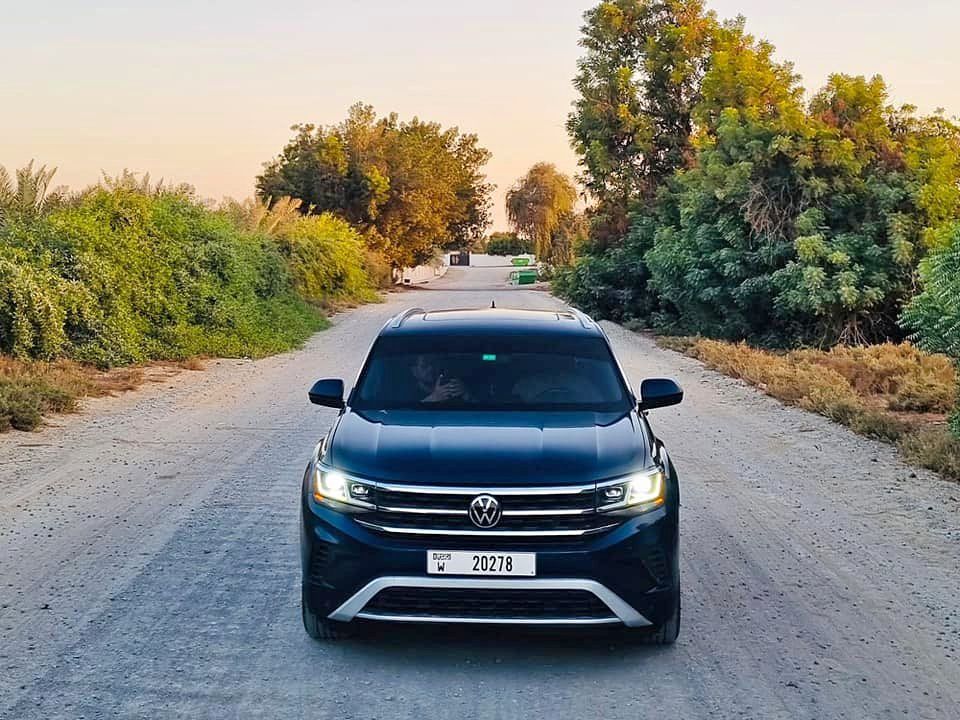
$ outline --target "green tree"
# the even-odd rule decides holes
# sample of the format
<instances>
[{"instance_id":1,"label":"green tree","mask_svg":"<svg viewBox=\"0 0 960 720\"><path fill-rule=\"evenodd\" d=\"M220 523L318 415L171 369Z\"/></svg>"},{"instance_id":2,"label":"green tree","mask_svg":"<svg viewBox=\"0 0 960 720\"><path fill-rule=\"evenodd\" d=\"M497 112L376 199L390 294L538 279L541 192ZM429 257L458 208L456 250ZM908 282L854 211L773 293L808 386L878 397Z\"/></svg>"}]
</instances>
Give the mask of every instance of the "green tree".
<instances>
[{"instance_id":1,"label":"green tree","mask_svg":"<svg viewBox=\"0 0 960 720\"><path fill-rule=\"evenodd\" d=\"M484 250L487 254L504 256L525 254L534 252L534 245L532 241L526 238L519 237L516 233L510 232L493 232L486 240L484 244Z\"/></svg>"},{"instance_id":2,"label":"green tree","mask_svg":"<svg viewBox=\"0 0 960 720\"><path fill-rule=\"evenodd\" d=\"M945 354L960 360L960 223L956 223L951 228L944 244L933 251L920 263L919 272L921 290L906 307L903 314L904 325L914 333L914 338L923 350Z\"/></svg>"},{"instance_id":3,"label":"green tree","mask_svg":"<svg viewBox=\"0 0 960 720\"><path fill-rule=\"evenodd\" d=\"M566 235L560 232L573 214L577 198L576 188L571 180L550 163L537 163L507 192L506 199L507 216L518 235L533 242L537 258L549 264L564 264L570 260L569 245Z\"/></svg>"},{"instance_id":4,"label":"green tree","mask_svg":"<svg viewBox=\"0 0 960 720\"><path fill-rule=\"evenodd\" d=\"M755 336L779 328L790 319L781 319L772 303L771 276L792 254L791 224L804 202L801 180L794 171L798 159L806 153L800 88L789 66L773 61L771 47L744 33L742 21L722 25L703 79L700 100L693 113L698 122L696 166L677 175L661 194L658 228L646 232L648 249L644 256L649 268L651 289L656 293L660 307L656 321L688 331L732 337Z\"/></svg>"},{"instance_id":5,"label":"green tree","mask_svg":"<svg viewBox=\"0 0 960 720\"><path fill-rule=\"evenodd\" d=\"M635 203L631 230L613 247L603 241L588 243L574 270L561 276L558 287L570 297L618 317L648 317L675 330L790 344L798 342L859 342L899 335L897 316L912 290L916 265L928 250L949 243L949 228L960 212L960 135L957 127L941 116L921 117L912 107L891 108L883 79L835 75L805 106L802 89L790 63L776 62L773 46L746 33L743 18L712 26L708 52L690 115L694 127L688 141L693 160L658 178L653 199Z\"/></svg>"},{"instance_id":6,"label":"green tree","mask_svg":"<svg viewBox=\"0 0 960 720\"><path fill-rule=\"evenodd\" d=\"M309 125L293 126L296 134L277 158L267 164L257 180L258 195L265 199L287 196L302 200L301 211L309 213L331 212L359 227L370 247L377 250L395 267L412 266L428 260L443 247L469 247L480 239L489 221L491 189L482 171L491 154L480 146L476 136L417 119L402 123L394 113L378 119L370 105L353 105L346 120L332 128Z\"/></svg>"},{"instance_id":7,"label":"green tree","mask_svg":"<svg viewBox=\"0 0 960 720\"><path fill-rule=\"evenodd\" d=\"M592 211L593 240L603 246L619 240L626 234L628 213L653 201L661 184L677 169L688 166L691 160L692 112L699 98L700 81L706 69L716 25L714 14L705 11L702 0L612 0L603 2L585 13L580 44L586 52L578 64L578 73L574 81L578 96L566 125L583 170L580 180L597 202Z\"/></svg>"}]
</instances>

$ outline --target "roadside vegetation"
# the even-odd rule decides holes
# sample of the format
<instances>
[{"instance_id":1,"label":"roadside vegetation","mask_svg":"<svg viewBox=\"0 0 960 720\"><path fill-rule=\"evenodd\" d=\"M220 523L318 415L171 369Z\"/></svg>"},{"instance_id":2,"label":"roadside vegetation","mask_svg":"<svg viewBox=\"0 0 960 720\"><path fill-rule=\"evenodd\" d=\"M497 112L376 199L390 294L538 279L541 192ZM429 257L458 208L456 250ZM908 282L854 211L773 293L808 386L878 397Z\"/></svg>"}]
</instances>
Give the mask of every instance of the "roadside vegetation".
<instances>
[{"instance_id":1,"label":"roadside vegetation","mask_svg":"<svg viewBox=\"0 0 960 720\"><path fill-rule=\"evenodd\" d=\"M512 256L535 253L535 245L533 241L523 238L512 232L494 232L489 235L481 245L479 249L486 254L497 256Z\"/></svg>"},{"instance_id":2,"label":"roadside vegetation","mask_svg":"<svg viewBox=\"0 0 960 720\"><path fill-rule=\"evenodd\" d=\"M554 291L592 314L672 336L694 335L682 348L717 370L746 379L785 401L819 412L865 434L896 442L911 460L959 478L960 413L947 423L956 395L955 367L960 348L960 126L940 112L925 116L910 105L893 105L883 78L833 74L824 87L807 93L790 63L776 58L773 45L748 33L744 19L721 20L699 0L608 0L587 11L580 41L584 51L574 83L578 96L566 125L581 162L580 180L590 199L587 234L573 249L573 260L555 272Z\"/></svg>"},{"instance_id":3,"label":"roadside vegetation","mask_svg":"<svg viewBox=\"0 0 960 720\"><path fill-rule=\"evenodd\" d=\"M949 430L946 420L954 408L957 391L956 374L952 360L942 355L925 353L909 343L887 343L861 347L836 346L828 351L803 349L786 352L772 352L747 345L694 337L661 336L657 340L661 346L684 353L703 362L707 367L743 380L785 403L825 416L866 436L896 444L909 461L960 481L960 440Z\"/></svg>"},{"instance_id":4,"label":"roadside vegetation","mask_svg":"<svg viewBox=\"0 0 960 720\"><path fill-rule=\"evenodd\" d=\"M490 188L480 170L490 155L471 136L418 120L402 123L393 115L378 120L369 106L356 105L342 125L332 128L296 126L296 137L257 179L258 199L226 200L218 206L200 199L188 185L169 186L126 171L79 192L53 186L55 169L31 164L11 174L0 166L0 430L36 428L46 413L73 411L80 396L113 393L139 381L144 374L110 369L164 361L174 363L200 357L259 357L296 347L327 323L326 314L339 308L378 299L378 290L392 286L395 270L435 258L446 245L469 245L481 237L488 221Z\"/></svg>"},{"instance_id":5,"label":"roadside vegetation","mask_svg":"<svg viewBox=\"0 0 960 720\"><path fill-rule=\"evenodd\" d=\"M32 430L39 426L45 415L75 411L80 397L102 397L134 389L144 382L163 382L182 370L199 370L204 366L199 359L103 369L91 365L63 359L50 362L31 360L20 360L0 355L0 433L11 429Z\"/></svg>"}]
</instances>

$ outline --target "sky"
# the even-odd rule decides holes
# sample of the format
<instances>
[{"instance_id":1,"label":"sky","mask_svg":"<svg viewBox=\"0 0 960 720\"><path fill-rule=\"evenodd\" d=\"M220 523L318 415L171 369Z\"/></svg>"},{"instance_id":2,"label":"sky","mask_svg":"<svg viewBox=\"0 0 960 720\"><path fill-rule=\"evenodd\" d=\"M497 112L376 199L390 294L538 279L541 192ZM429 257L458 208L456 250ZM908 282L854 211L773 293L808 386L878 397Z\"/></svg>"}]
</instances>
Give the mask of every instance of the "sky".
<instances>
[{"instance_id":1,"label":"sky","mask_svg":"<svg viewBox=\"0 0 960 720\"><path fill-rule=\"evenodd\" d=\"M31 159L58 168L55 182L78 189L125 168L175 182L190 182L204 198L249 197L261 165L280 151L297 122L337 123L355 101L370 103L382 114L395 111L403 118L416 116L475 133L493 154L487 173L496 186L493 229L506 229L502 194L535 162L548 160L572 175L578 169L564 127L574 94L571 84L580 50L577 44L582 13L596 2L576 0L487 0L478 3L446 0L299 1L185 0L105 2L0 0L0 164L12 171ZM885 76L895 103L910 102L927 112L942 107L952 116L960 114L960 44L956 41L960 4L954 0L715 0L708 5L722 17L747 16L749 31L774 43L779 58L793 61L809 92L819 87L831 72Z\"/></svg>"}]
</instances>

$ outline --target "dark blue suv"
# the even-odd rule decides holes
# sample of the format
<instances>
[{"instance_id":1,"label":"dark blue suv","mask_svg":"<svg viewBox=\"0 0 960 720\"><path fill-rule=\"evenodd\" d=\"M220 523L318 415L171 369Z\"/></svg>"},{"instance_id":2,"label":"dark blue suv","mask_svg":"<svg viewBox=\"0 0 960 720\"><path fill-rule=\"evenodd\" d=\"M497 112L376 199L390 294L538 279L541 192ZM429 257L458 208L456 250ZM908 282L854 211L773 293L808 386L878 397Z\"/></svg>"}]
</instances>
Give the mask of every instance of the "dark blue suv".
<instances>
[{"instance_id":1,"label":"dark blue suv","mask_svg":"<svg viewBox=\"0 0 960 720\"><path fill-rule=\"evenodd\" d=\"M376 339L348 398L341 379L320 379L308 393L312 402L341 409L336 422L316 449L303 478L301 539L303 624L310 637L331 639L346 632L354 621L481 623L562 626L618 626L646 641L667 645L677 638L680 621L680 585L678 567L678 479L672 462L647 421L646 410L681 402L682 390L670 379L648 379L641 382L638 399L632 392L599 325L576 311L488 310L407 311L389 320Z\"/></svg>"}]
</instances>

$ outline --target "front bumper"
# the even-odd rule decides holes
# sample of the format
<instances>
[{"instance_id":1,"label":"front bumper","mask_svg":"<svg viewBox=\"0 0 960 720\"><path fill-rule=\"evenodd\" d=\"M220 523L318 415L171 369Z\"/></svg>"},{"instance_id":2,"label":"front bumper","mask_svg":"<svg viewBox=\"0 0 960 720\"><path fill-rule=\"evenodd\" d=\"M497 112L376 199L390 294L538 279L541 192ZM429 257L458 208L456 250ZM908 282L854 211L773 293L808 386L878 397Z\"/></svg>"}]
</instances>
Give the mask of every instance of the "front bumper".
<instances>
[{"instance_id":1,"label":"front bumper","mask_svg":"<svg viewBox=\"0 0 960 720\"><path fill-rule=\"evenodd\" d=\"M457 537L397 538L364 528L352 517L304 498L302 509L301 540L304 597L312 612L336 621L365 620L546 625L582 625L619 624L631 627L658 626L673 614L677 589L678 524L676 514L665 507L623 521L618 527L597 536L572 540L543 539L491 540ZM410 612L385 612L367 607L380 592L393 588L405 588L426 593L445 590L524 591L588 592L601 601L610 611L589 617L578 615L537 618L528 613L515 617L506 609L479 615L441 606ZM482 550L494 552L535 552L537 556L537 577L527 578L438 576L426 574L426 550Z\"/></svg>"},{"instance_id":2,"label":"front bumper","mask_svg":"<svg viewBox=\"0 0 960 720\"><path fill-rule=\"evenodd\" d=\"M501 624L592 625L621 623L630 627L643 627L653 624L612 591L595 580L554 578L501 578L392 576L376 578L363 587L328 616L330 620L349 622L355 619L402 622L492 623ZM586 591L592 594L609 608L610 614L606 617L550 617L546 618L512 617L508 614L488 615L460 615L437 611L417 614L385 613L367 609L367 605L381 591L394 588L442 589Z\"/></svg>"}]
</instances>

